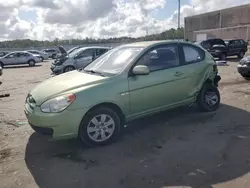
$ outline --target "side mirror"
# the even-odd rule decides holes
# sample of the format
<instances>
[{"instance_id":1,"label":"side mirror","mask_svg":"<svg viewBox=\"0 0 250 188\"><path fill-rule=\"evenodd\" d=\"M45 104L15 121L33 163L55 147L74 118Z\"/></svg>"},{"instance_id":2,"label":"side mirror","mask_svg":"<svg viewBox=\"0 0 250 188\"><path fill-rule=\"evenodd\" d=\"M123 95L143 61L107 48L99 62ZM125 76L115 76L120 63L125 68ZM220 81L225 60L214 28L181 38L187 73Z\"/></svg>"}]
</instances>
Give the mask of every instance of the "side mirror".
<instances>
[{"instance_id":1,"label":"side mirror","mask_svg":"<svg viewBox=\"0 0 250 188\"><path fill-rule=\"evenodd\" d=\"M143 65L138 65L134 67L132 72L133 72L134 75L148 75L150 72L149 68L147 66Z\"/></svg>"}]
</instances>

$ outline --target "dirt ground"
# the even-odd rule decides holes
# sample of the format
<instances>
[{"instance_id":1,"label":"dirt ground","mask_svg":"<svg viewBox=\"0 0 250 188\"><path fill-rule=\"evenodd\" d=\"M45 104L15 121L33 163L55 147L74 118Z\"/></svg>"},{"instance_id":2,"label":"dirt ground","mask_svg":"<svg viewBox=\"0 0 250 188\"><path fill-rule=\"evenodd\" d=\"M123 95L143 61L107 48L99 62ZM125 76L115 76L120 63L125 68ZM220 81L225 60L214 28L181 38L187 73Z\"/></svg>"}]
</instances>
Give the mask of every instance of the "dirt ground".
<instances>
[{"instance_id":1,"label":"dirt ground","mask_svg":"<svg viewBox=\"0 0 250 188\"><path fill-rule=\"evenodd\" d=\"M195 106L170 111L148 118L131 123L126 129L123 136L115 143L104 147L94 148L88 148L80 144L77 140L59 141L48 141L46 137L33 132L27 123L24 113L24 101L27 94L35 85L50 77L50 62L45 62L33 67L4 68L4 74L0 79L4 82L0 87L0 93L9 91L11 97L0 99L0 188L22 187L29 188L39 187L46 188L66 188L70 187L99 188L103 187L114 188L164 188L168 187L209 188L250 188L250 85L250 81L246 81L238 75L236 68L238 60L231 59L228 66L219 67L219 72L222 77L220 88L222 103L220 108L217 112L209 113L199 113Z\"/></svg>"}]
</instances>

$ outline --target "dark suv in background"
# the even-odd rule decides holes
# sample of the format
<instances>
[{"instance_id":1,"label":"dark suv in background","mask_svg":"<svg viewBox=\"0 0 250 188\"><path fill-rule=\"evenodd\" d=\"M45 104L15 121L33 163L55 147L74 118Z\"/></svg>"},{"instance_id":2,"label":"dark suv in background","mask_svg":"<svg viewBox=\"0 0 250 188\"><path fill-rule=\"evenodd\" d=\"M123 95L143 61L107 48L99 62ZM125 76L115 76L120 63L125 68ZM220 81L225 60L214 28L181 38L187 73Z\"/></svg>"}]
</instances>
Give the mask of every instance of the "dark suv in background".
<instances>
[{"instance_id":1,"label":"dark suv in background","mask_svg":"<svg viewBox=\"0 0 250 188\"><path fill-rule=\"evenodd\" d=\"M221 39L215 38L217 39L210 39L200 42L197 43L207 50L207 51L211 53L212 56L218 58L222 60L224 60L228 57L226 56L233 56L237 55L239 58L243 58L245 54L247 51L247 44L244 40L240 39L226 40L225 41Z\"/></svg>"}]
</instances>

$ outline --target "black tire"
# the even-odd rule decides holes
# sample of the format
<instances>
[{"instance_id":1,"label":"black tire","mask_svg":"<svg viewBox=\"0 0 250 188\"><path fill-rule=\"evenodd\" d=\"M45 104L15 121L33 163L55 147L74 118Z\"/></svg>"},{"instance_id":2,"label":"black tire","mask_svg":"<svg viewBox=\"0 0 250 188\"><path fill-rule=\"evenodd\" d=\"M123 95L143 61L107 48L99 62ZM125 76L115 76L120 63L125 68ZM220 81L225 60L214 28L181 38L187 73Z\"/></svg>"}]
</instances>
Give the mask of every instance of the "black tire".
<instances>
[{"instance_id":1,"label":"black tire","mask_svg":"<svg viewBox=\"0 0 250 188\"><path fill-rule=\"evenodd\" d=\"M87 113L84 117L81 123L79 130L79 134L78 136L80 140L89 146L93 147L98 146L106 145L114 141L120 136L121 130L121 119L114 110L111 109L106 107L101 107L94 109ZM92 135L88 132L89 128L94 126L93 122L92 120L96 117L96 120L101 121L101 119L97 118L98 117L102 118L101 117L101 115L105 115L109 118L106 118L106 123L110 121L112 118L113 124L112 123L113 130L112 134L105 131L105 136L109 137L105 140L101 141L96 141L91 138L91 136L98 134L98 136L96 139L100 138L101 140L102 136L100 132L100 131L104 131L99 129L103 129L105 124L98 126L101 126L101 128L97 128L95 127L93 128L98 130L93 131L94 134Z\"/></svg>"},{"instance_id":2,"label":"black tire","mask_svg":"<svg viewBox=\"0 0 250 188\"><path fill-rule=\"evenodd\" d=\"M226 53L222 53L220 56L220 60L226 60L227 58L227 57Z\"/></svg>"},{"instance_id":3,"label":"black tire","mask_svg":"<svg viewBox=\"0 0 250 188\"><path fill-rule=\"evenodd\" d=\"M75 70L75 67L73 66L66 66L63 70L64 73L69 72Z\"/></svg>"},{"instance_id":4,"label":"black tire","mask_svg":"<svg viewBox=\"0 0 250 188\"><path fill-rule=\"evenodd\" d=\"M238 58L242 59L245 55L245 52L244 51L240 51L239 55L238 53Z\"/></svg>"},{"instance_id":5,"label":"black tire","mask_svg":"<svg viewBox=\"0 0 250 188\"><path fill-rule=\"evenodd\" d=\"M55 59L56 58L56 54L52 54L52 59Z\"/></svg>"},{"instance_id":6,"label":"black tire","mask_svg":"<svg viewBox=\"0 0 250 188\"><path fill-rule=\"evenodd\" d=\"M218 89L215 85L211 84L205 84L199 94L197 98L197 103L200 110L204 112L210 112L215 111L219 108L220 104L220 93ZM207 99L210 98L209 100Z\"/></svg>"},{"instance_id":7,"label":"black tire","mask_svg":"<svg viewBox=\"0 0 250 188\"><path fill-rule=\"evenodd\" d=\"M45 61L44 60L43 56L42 58L41 56L41 62Z\"/></svg>"},{"instance_id":8,"label":"black tire","mask_svg":"<svg viewBox=\"0 0 250 188\"><path fill-rule=\"evenodd\" d=\"M250 80L250 75L241 74L242 77L247 80Z\"/></svg>"},{"instance_id":9,"label":"black tire","mask_svg":"<svg viewBox=\"0 0 250 188\"><path fill-rule=\"evenodd\" d=\"M0 65L3 69L4 65L2 62L1 63L0 61Z\"/></svg>"},{"instance_id":10,"label":"black tire","mask_svg":"<svg viewBox=\"0 0 250 188\"><path fill-rule=\"evenodd\" d=\"M33 60L29 60L28 64L30 65L28 66L35 66L35 63L37 63Z\"/></svg>"}]
</instances>

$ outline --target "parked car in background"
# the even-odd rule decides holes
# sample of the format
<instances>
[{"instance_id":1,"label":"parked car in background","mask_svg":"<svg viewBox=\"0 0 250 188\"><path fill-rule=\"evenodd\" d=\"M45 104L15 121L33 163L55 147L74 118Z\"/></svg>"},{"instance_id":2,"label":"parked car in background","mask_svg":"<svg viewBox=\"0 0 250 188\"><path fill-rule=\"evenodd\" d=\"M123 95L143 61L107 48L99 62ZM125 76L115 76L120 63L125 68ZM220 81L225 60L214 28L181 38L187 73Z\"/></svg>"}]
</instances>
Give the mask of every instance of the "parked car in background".
<instances>
[{"instance_id":1,"label":"parked car in background","mask_svg":"<svg viewBox=\"0 0 250 188\"><path fill-rule=\"evenodd\" d=\"M49 58L49 54L41 51L35 50L29 50L27 51L33 54L35 54L41 56L41 61L48 60Z\"/></svg>"},{"instance_id":2,"label":"parked car in background","mask_svg":"<svg viewBox=\"0 0 250 188\"><path fill-rule=\"evenodd\" d=\"M68 72L76 69L83 68L100 56L105 53L111 48L107 47L84 47L76 50L75 50L66 56L59 58L51 65L51 69L53 73L58 74Z\"/></svg>"},{"instance_id":3,"label":"parked car in background","mask_svg":"<svg viewBox=\"0 0 250 188\"><path fill-rule=\"evenodd\" d=\"M35 64L41 61L40 57L31 53L27 52L22 52L16 51L18 52L12 52L8 54L3 57L0 57L0 66L2 67L10 65L15 65L28 64L30 66L35 66Z\"/></svg>"},{"instance_id":4,"label":"parked car in background","mask_svg":"<svg viewBox=\"0 0 250 188\"><path fill-rule=\"evenodd\" d=\"M0 53L0 57L2 57L10 53L10 51L1 51Z\"/></svg>"},{"instance_id":5,"label":"parked car in background","mask_svg":"<svg viewBox=\"0 0 250 188\"><path fill-rule=\"evenodd\" d=\"M196 43L199 44L209 52L210 52L212 56L218 58L222 60L226 60L227 57L236 55L240 58L244 57L245 54L247 50L247 44L241 39L227 40L225 41L221 39L216 38L214 39L209 39L204 41L198 42Z\"/></svg>"},{"instance_id":6,"label":"parked car in background","mask_svg":"<svg viewBox=\"0 0 250 188\"><path fill-rule=\"evenodd\" d=\"M239 59L240 58L243 58L245 54L248 50L247 43L242 39L235 39L231 40L225 40L225 43L228 49L227 56L233 56L237 55Z\"/></svg>"},{"instance_id":7,"label":"parked car in background","mask_svg":"<svg viewBox=\"0 0 250 188\"><path fill-rule=\"evenodd\" d=\"M250 78L250 56L246 56L248 57L243 57L245 58L241 59L237 67L238 71L241 75L243 78L244 76L244 78L249 80Z\"/></svg>"},{"instance_id":8,"label":"parked car in background","mask_svg":"<svg viewBox=\"0 0 250 188\"><path fill-rule=\"evenodd\" d=\"M58 51L55 49L46 49L42 50L42 52L46 53L50 56L48 57L54 59L57 57Z\"/></svg>"},{"instance_id":9,"label":"parked car in background","mask_svg":"<svg viewBox=\"0 0 250 188\"><path fill-rule=\"evenodd\" d=\"M35 131L45 133L51 135L56 139L78 137L84 142L92 146L107 144L115 140L120 134L122 129L126 123L132 120L157 113L165 110L179 107L185 105L189 105L196 102L201 110L209 112L217 110L220 104L220 94L217 87L220 79L215 61L207 51L200 47L191 43L176 41L151 41L128 44L120 46L109 51L95 60L82 70L74 71L50 78L35 87L28 95L25 104L25 113L31 126ZM96 48L90 48L86 50L91 54L90 51Z\"/></svg>"}]
</instances>

